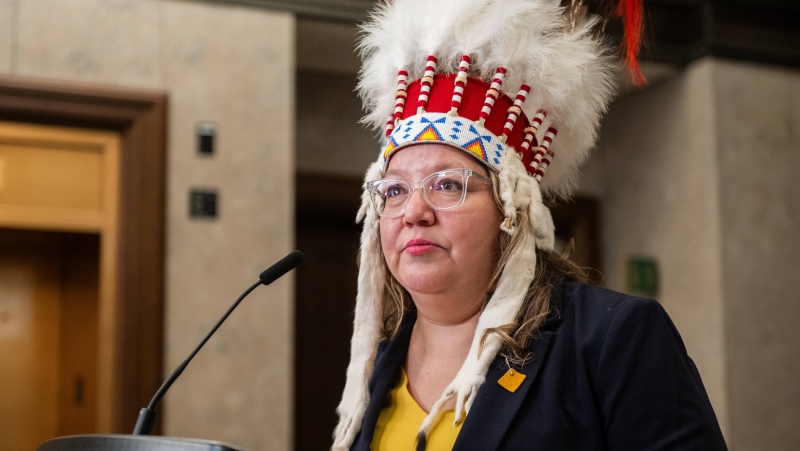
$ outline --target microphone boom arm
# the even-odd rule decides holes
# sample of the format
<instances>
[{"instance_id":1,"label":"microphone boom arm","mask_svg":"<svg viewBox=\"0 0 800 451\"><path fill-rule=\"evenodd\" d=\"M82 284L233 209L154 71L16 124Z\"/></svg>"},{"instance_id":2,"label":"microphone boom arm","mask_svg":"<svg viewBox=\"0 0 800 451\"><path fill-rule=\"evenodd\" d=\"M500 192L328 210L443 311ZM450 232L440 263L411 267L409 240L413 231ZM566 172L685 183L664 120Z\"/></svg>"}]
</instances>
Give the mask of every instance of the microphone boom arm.
<instances>
[{"instance_id":1,"label":"microphone boom arm","mask_svg":"<svg viewBox=\"0 0 800 451\"><path fill-rule=\"evenodd\" d=\"M303 254L296 249L260 274L259 280L247 289L231 306L207 334L186 360L182 362L162 384L153 397L147 407L141 409L132 435L150 435L156 416L155 407L174 382L182 373L195 356L244 298L260 285L268 285L299 265L303 259Z\"/></svg>"}]
</instances>

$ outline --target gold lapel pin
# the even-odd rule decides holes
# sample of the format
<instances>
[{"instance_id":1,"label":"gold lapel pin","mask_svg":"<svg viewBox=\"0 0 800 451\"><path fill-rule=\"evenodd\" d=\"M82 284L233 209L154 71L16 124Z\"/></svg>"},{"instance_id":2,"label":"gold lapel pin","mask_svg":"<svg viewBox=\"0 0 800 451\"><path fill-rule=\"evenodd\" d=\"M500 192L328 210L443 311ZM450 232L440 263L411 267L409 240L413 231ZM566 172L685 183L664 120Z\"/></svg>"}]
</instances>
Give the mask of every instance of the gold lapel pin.
<instances>
[{"instance_id":1,"label":"gold lapel pin","mask_svg":"<svg viewBox=\"0 0 800 451\"><path fill-rule=\"evenodd\" d=\"M498 384L513 394L517 390L524 381L526 379L526 375L517 371L511 368L498 380Z\"/></svg>"}]
</instances>

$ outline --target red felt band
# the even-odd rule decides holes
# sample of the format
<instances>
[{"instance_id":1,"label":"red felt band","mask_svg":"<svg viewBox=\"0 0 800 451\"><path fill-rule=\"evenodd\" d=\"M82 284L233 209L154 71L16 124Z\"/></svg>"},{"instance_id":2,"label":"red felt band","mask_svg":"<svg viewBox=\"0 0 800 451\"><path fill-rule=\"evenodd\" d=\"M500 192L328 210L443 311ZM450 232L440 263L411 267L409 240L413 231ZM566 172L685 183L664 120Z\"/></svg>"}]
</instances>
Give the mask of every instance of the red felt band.
<instances>
[{"instance_id":1,"label":"red felt band","mask_svg":"<svg viewBox=\"0 0 800 451\"><path fill-rule=\"evenodd\" d=\"M458 112L459 116L478 122L490 84L482 80L469 77L463 93ZM456 74L435 74L433 83L425 111L429 113L446 113L450 111L453 91L455 87ZM483 126L497 136L501 136L507 117L507 111L513 104L513 99L504 93L500 93L497 98L490 114L486 119ZM521 113L515 122L511 133L507 136L506 145L515 151L523 153L522 162L528 169L533 156L531 150L522 151L521 144L525 136L524 129L531 125L525 114ZM416 80L408 84L408 97L411 99L419 97L421 86L420 80ZM403 120L416 114L416 110L406 108L402 116ZM538 147L537 139L534 135L531 147Z\"/></svg>"}]
</instances>

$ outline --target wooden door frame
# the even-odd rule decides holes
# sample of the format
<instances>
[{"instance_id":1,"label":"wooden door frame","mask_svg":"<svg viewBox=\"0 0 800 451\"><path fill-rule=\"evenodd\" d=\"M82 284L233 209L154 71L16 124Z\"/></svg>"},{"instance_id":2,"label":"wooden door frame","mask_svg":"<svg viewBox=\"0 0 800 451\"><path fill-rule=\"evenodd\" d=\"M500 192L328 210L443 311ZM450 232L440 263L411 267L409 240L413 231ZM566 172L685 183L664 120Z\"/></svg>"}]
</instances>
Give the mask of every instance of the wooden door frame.
<instances>
[{"instance_id":1,"label":"wooden door frame","mask_svg":"<svg viewBox=\"0 0 800 451\"><path fill-rule=\"evenodd\" d=\"M93 128L117 131L121 136L117 267L115 311L116 341L113 345L111 416L106 423L112 430L99 432L131 433L139 409L146 405L162 380L165 213L166 140L167 96L165 92L106 87L0 76L0 120Z\"/></svg>"}]
</instances>

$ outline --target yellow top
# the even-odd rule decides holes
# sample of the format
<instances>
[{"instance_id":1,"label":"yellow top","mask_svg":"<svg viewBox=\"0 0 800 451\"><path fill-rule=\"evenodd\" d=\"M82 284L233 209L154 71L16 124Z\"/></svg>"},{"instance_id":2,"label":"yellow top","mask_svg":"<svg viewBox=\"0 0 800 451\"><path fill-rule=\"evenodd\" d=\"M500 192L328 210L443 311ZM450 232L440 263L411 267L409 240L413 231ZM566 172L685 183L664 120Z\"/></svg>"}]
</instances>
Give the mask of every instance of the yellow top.
<instances>
[{"instance_id":1,"label":"yellow top","mask_svg":"<svg viewBox=\"0 0 800 451\"><path fill-rule=\"evenodd\" d=\"M389 399L386 406L382 410L376 425L372 442L370 447L371 451L407 451L415 449L415 442L418 431L427 414L417 403L410 394L408 390L408 378L403 368L400 382L389 394ZM448 410L443 412L440 418L429 433L426 451L438 451L451 450L463 423L453 427L454 417L454 410Z\"/></svg>"}]
</instances>

